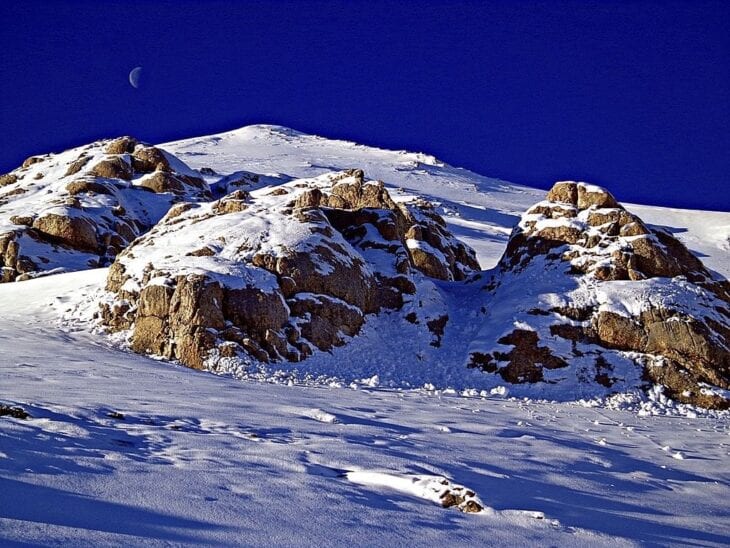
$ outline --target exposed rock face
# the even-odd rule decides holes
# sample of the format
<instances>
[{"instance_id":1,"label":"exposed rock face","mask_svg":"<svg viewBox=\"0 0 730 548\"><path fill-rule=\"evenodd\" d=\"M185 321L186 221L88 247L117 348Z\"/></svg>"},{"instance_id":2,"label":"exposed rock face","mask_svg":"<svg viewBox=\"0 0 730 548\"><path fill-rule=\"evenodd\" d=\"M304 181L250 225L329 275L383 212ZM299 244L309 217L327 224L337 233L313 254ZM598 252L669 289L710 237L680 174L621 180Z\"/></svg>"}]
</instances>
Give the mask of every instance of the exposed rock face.
<instances>
[{"instance_id":1,"label":"exposed rock face","mask_svg":"<svg viewBox=\"0 0 730 548\"><path fill-rule=\"evenodd\" d=\"M106 265L134 239L151 228L176 201L210 200L210 192L204 181L180 161L159 149L141 144L130 136L110 141L103 141L55 155L28 158L22 167L0 179L0 282L22 280L51 271L82 269Z\"/></svg>"},{"instance_id":2,"label":"exposed rock face","mask_svg":"<svg viewBox=\"0 0 730 548\"><path fill-rule=\"evenodd\" d=\"M99 242L95 223L86 217L79 217L60 214L50 213L35 219L32 226L40 233L45 235L46 239L52 241L54 240L71 248L92 252L96 251L99 246Z\"/></svg>"},{"instance_id":3,"label":"exposed rock face","mask_svg":"<svg viewBox=\"0 0 730 548\"><path fill-rule=\"evenodd\" d=\"M325 351L345 343L347 338L358 334L368 315L384 309L398 309L415 297L420 279L433 274L433 269L423 268L407 242L431 240L443 261L437 276L442 279L461 279L478 268L474 252L449 234L442 220L425 203L396 204L380 182L365 181L362 171L352 170L251 192L238 190L210 204L177 204L156 227L118 256L109 273L107 288L115 298L102 306L103 322L113 330L131 329L133 350L165 356L196 368L214 366L219 359L251 356L260 361L301 361L317 349ZM432 323L442 333L448 317Z\"/></svg>"},{"instance_id":4,"label":"exposed rock face","mask_svg":"<svg viewBox=\"0 0 730 548\"><path fill-rule=\"evenodd\" d=\"M621 206L605 189L580 183L556 183L546 199L529 209L513 232L490 289L495 294L481 334L472 346L469 365L499 374L508 382L557 382L569 379L611 387L629 386L637 372L646 380L663 385L671 398L708 407L727 408L730 404L721 391L730 389L730 283L713 275L682 244L666 232L651 228Z\"/></svg>"}]
</instances>

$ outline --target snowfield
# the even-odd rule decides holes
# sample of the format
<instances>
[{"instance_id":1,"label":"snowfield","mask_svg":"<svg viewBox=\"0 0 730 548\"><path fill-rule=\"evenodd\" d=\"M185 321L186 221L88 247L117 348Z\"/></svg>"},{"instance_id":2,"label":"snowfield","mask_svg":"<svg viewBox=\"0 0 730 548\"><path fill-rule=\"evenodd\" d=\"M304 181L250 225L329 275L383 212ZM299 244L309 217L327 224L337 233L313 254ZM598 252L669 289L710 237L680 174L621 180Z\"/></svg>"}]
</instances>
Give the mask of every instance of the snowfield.
<instances>
[{"instance_id":1,"label":"snowfield","mask_svg":"<svg viewBox=\"0 0 730 548\"><path fill-rule=\"evenodd\" d=\"M493 376L464 368L462 358L445 356L411 333L393 333L387 313L366 325L363 334L348 345L299 364L215 375L130 353L115 341L91 329L89 321L108 270L96 269L0 285L0 403L28 411L29 420L0 415L0 545L140 546L145 545L430 545L574 546L673 545L724 546L730 543L730 413L708 412L671 403L658 391L646 396L633 392L602 398L589 394L545 401L538 387L500 385ZM311 136L276 126L252 126L228 133L160 145L193 167L214 169L209 182L250 172L262 174L260 186L352 167L364 169L368 177L383 179L396 196L418 194L436 202L454 234L475 248L483 268L494 267L521 212L544 197L542 191L487 178L442 163L426 154L382 150ZM730 213L712 213L639 206L628 207L648 222L668 228L714 271L730 276ZM480 303L471 292L454 290L442 306L460 309L467 320L445 336L444 347L460 348L479 328ZM399 363L398 354L422 350L422 360L416 366Z\"/></svg>"}]
</instances>

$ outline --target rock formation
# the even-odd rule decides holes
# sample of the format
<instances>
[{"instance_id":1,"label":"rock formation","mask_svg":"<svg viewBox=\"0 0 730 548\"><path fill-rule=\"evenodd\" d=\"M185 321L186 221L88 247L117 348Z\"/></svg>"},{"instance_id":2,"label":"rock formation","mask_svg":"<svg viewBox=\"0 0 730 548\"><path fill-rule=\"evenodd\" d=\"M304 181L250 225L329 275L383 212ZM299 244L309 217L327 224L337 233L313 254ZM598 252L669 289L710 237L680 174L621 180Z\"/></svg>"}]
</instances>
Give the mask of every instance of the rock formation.
<instances>
[{"instance_id":1,"label":"rock formation","mask_svg":"<svg viewBox=\"0 0 730 548\"><path fill-rule=\"evenodd\" d=\"M22 167L0 178L0 282L23 280L44 273L97 267L106 265L135 238L150 229L166 212L173 203L182 200L202 200L211 198L206 183L179 160L158 148L142 144L129 136L110 141L103 141L55 155L28 158Z\"/></svg>"},{"instance_id":2,"label":"rock formation","mask_svg":"<svg viewBox=\"0 0 730 548\"><path fill-rule=\"evenodd\" d=\"M240 189L212 203L182 203L173 207L157 226L119 255L110 269L107 287L114 297L102 307L102 322L113 330L130 329L132 349L178 360L191 367L213 366L221 358L251 356L261 361L281 360L300 361L317 349L328 350L360 332L366 316L387 309L400 309L405 302L413 299L424 276L445 280L460 280L479 268L473 251L450 235L442 220L426 202L395 203L381 182L365 181L362 170L351 170L306 180L299 180L249 193ZM424 324L443 330L446 317L423 317Z\"/></svg>"},{"instance_id":3,"label":"rock formation","mask_svg":"<svg viewBox=\"0 0 730 548\"><path fill-rule=\"evenodd\" d=\"M296 180L279 173L258 174L246 171L224 174L205 167L196 172L170 153L125 136L62 152L30 157L17 169L0 177L0 284L58 272L111 265L100 319L110 331L128 330L133 350L176 360L195 368L214 367L226 360L301 361L316 351L328 351L360 333L369 314L399 311L382 319L419 335L418 342L433 347L397 359L460 361L467 354L467 365L513 383L532 383L548 397L572 398L659 384L670 398L706 407L730 408L730 283L708 269L670 233L648 225L620 205L610 193L596 186L562 181L522 216L496 269L480 274L474 251L454 237L431 203L413 196L392 197L382 182L366 180L362 170L354 169ZM462 317L449 288L457 288L463 303L473 296L477 305Z\"/></svg>"},{"instance_id":4,"label":"rock formation","mask_svg":"<svg viewBox=\"0 0 730 548\"><path fill-rule=\"evenodd\" d=\"M500 375L509 382L563 383L579 394L590 383L619 388L643 381L663 385L667 394L677 400L707 407L728 408L730 378L730 284L707 270L681 243L663 230L653 229L623 208L605 189L581 183L565 182L555 184L545 200L529 209L514 230L496 273L485 288L493 294L482 331L470 349L469 366Z\"/></svg>"}]
</instances>

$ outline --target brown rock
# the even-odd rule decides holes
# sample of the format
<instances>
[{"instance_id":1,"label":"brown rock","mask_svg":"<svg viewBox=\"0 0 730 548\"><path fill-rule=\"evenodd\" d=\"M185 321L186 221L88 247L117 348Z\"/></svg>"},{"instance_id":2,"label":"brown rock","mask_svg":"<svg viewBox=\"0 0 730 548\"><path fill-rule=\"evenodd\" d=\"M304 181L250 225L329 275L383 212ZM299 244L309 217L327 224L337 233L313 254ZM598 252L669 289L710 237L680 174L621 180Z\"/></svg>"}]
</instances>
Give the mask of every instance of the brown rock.
<instances>
[{"instance_id":1,"label":"brown rock","mask_svg":"<svg viewBox=\"0 0 730 548\"><path fill-rule=\"evenodd\" d=\"M581 210L587 209L593 206L597 208L616 208L620 207L614 197L607 191L599 187L578 184L577 188L578 192L577 208Z\"/></svg>"},{"instance_id":2,"label":"brown rock","mask_svg":"<svg viewBox=\"0 0 730 548\"><path fill-rule=\"evenodd\" d=\"M157 147L141 145L134 150L132 157L132 166L135 171L142 173L150 173L157 170L169 172L171 170L169 162L163 152Z\"/></svg>"},{"instance_id":3,"label":"brown rock","mask_svg":"<svg viewBox=\"0 0 730 548\"><path fill-rule=\"evenodd\" d=\"M192 326L197 326L221 329L226 325L222 310L223 298L223 288L217 283L212 282L204 276L200 275L179 276L170 304L170 325L175 330Z\"/></svg>"},{"instance_id":4,"label":"brown rock","mask_svg":"<svg viewBox=\"0 0 730 548\"><path fill-rule=\"evenodd\" d=\"M641 324L633 319L611 312L605 311L601 311L594 316L593 323L593 328L596 333L598 338L603 346L610 348L622 350L637 350L642 351L646 345L646 334Z\"/></svg>"},{"instance_id":5,"label":"brown rock","mask_svg":"<svg viewBox=\"0 0 730 548\"><path fill-rule=\"evenodd\" d=\"M634 268L649 277L673 277L683 274L683 266L678 262L676 258L666 252L664 248L653 238L649 236L633 238L630 243L633 253L634 262L633 263ZM697 261L694 257L692 261L696 265Z\"/></svg>"},{"instance_id":6,"label":"brown rock","mask_svg":"<svg viewBox=\"0 0 730 548\"><path fill-rule=\"evenodd\" d=\"M172 206L164 218L169 221L169 220L179 216L188 211L195 208L199 207L198 204L190 202L182 202Z\"/></svg>"},{"instance_id":7,"label":"brown rock","mask_svg":"<svg viewBox=\"0 0 730 548\"><path fill-rule=\"evenodd\" d=\"M113 194L112 190L104 184L92 180L84 179L79 179L66 185L66 190L73 196L83 193L92 193L109 195Z\"/></svg>"},{"instance_id":8,"label":"brown rock","mask_svg":"<svg viewBox=\"0 0 730 548\"><path fill-rule=\"evenodd\" d=\"M120 157L113 157L101 161L92 168L90 172L93 176L108 178L116 178L126 180L131 180L133 172L130 165Z\"/></svg>"},{"instance_id":9,"label":"brown rock","mask_svg":"<svg viewBox=\"0 0 730 548\"><path fill-rule=\"evenodd\" d=\"M202 369L205 364L205 360L208 356L210 351L216 348L216 339L215 335L205 328L195 327L185 331L175 339L174 353L176 358L189 367L196 369Z\"/></svg>"},{"instance_id":10,"label":"brown rock","mask_svg":"<svg viewBox=\"0 0 730 548\"><path fill-rule=\"evenodd\" d=\"M155 171L152 175L139 180L138 185L141 187L149 189L156 193L163 193L167 192L180 193L184 192L184 186L182 181L172 173L165 171Z\"/></svg>"},{"instance_id":11,"label":"brown rock","mask_svg":"<svg viewBox=\"0 0 730 548\"><path fill-rule=\"evenodd\" d=\"M23 162L22 166L23 168L27 168L34 164L42 162L44 158L40 156L33 156L29 157Z\"/></svg>"},{"instance_id":12,"label":"brown rock","mask_svg":"<svg viewBox=\"0 0 730 548\"><path fill-rule=\"evenodd\" d=\"M620 237L630 237L643 235L650 234L649 229L644 226L643 223L638 222L634 222L625 225L621 227L620 232Z\"/></svg>"},{"instance_id":13,"label":"brown rock","mask_svg":"<svg viewBox=\"0 0 730 548\"><path fill-rule=\"evenodd\" d=\"M575 207L562 203L557 203L545 204L539 203L527 210L526 214L533 215L542 215L546 217L554 219L563 218L574 218L577 214L577 210Z\"/></svg>"},{"instance_id":14,"label":"brown rock","mask_svg":"<svg viewBox=\"0 0 730 548\"><path fill-rule=\"evenodd\" d=\"M14 215L9 218L10 222L17 225L32 226L34 220L34 216L20 216Z\"/></svg>"},{"instance_id":15,"label":"brown rock","mask_svg":"<svg viewBox=\"0 0 730 548\"><path fill-rule=\"evenodd\" d=\"M18 179L17 175L11 173L9 174L0 175L0 187L1 187L16 183Z\"/></svg>"},{"instance_id":16,"label":"brown rock","mask_svg":"<svg viewBox=\"0 0 730 548\"><path fill-rule=\"evenodd\" d=\"M380 306L372 301L372 292L375 282L373 275L368 273L362 260L356 257L349 264L335 261L335 252L344 253L345 249L339 249L337 244L333 242L326 245L317 246L310 252L293 252L289 255L275 258L264 254L258 254L253 257L252 264L264 268L281 276L286 276L292 279L299 291L333 296L357 307L367 313L377 311ZM320 260L332 266L332 271L323 275L319 269Z\"/></svg>"},{"instance_id":17,"label":"brown rock","mask_svg":"<svg viewBox=\"0 0 730 548\"><path fill-rule=\"evenodd\" d=\"M133 153L137 145L139 144L137 140L132 137L124 136L116 139L107 145L104 153L117 155L120 154Z\"/></svg>"},{"instance_id":18,"label":"brown rock","mask_svg":"<svg viewBox=\"0 0 730 548\"><path fill-rule=\"evenodd\" d=\"M421 247L410 247L409 250L414 267L426 275L433 278L443 280L449 280L450 278L448 267L440 257Z\"/></svg>"},{"instance_id":19,"label":"brown rock","mask_svg":"<svg viewBox=\"0 0 730 548\"><path fill-rule=\"evenodd\" d=\"M17 274L14 268L4 266L0 268L0 283L6 283L14 281L16 274Z\"/></svg>"},{"instance_id":20,"label":"brown rock","mask_svg":"<svg viewBox=\"0 0 730 548\"><path fill-rule=\"evenodd\" d=\"M105 288L108 291L116 293L120 292L122 287L129 277L122 263L117 261L112 264L107 275L107 282Z\"/></svg>"},{"instance_id":21,"label":"brown rock","mask_svg":"<svg viewBox=\"0 0 730 548\"><path fill-rule=\"evenodd\" d=\"M497 372L507 381L512 383L539 382L543 380L543 369L553 369L567 367L567 363L561 358L553 355L548 347L538 345L539 337L536 332L522 329L515 329L512 333L499 339L498 344L510 345L514 347L510 352L491 355L477 352L471 354L470 367L478 367L489 372ZM501 366L496 362L508 362L506 366Z\"/></svg>"},{"instance_id":22,"label":"brown rock","mask_svg":"<svg viewBox=\"0 0 730 548\"><path fill-rule=\"evenodd\" d=\"M162 318L154 316L143 316L136 319L133 333L131 343L132 350L139 353L147 353L157 355L164 355L165 347L167 343L167 339L165 331L166 327L166 322Z\"/></svg>"},{"instance_id":23,"label":"brown rock","mask_svg":"<svg viewBox=\"0 0 730 548\"><path fill-rule=\"evenodd\" d=\"M266 292L254 287L240 289L226 289L223 302L223 309L225 317L237 327L248 333L259 336L263 336L267 330L280 331L289 319L289 313L282 295L278 291Z\"/></svg>"},{"instance_id":24,"label":"brown rock","mask_svg":"<svg viewBox=\"0 0 730 548\"><path fill-rule=\"evenodd\" d=\"M574 206L578 205L578 185L573 182L557 182L547 194L547 200L553 202L558 202L572 205Z\"/></svg>"},{"instance_id":25,"label":"brown rock","mask_svg":"<svg viewBox=\"0 0 730 548\"><path fill-rule=\"evenodd\" d=\"M272 190L272 191L267 194L270 196L281 196L289 194L289 191L285 188L279 187ZM248 182L245 183L248 184Z\"/></svg>"},{"instance_id":26,"label":"brown rock","mask_svg":"<svg viewBox=\"0 0 730 548\"><path fill-rule=\"evenodd\" d=\"M86 217L66 216L53 213L49 213L35 219L33 223L33 228L43 235L44 238L64 244L76 249L94 252L99 248L99 242L95 223Z\"/></svg>"},{"instance_id":27,"label":"brown rock","mask_svg":"<svg viewBox=\"0 0 730 548\"><path fill-rule=\"evenodd\" d=\"M305 191L296 199L294 207L296 208L319 207L320 203L322 199L322 192L317 188L313 188Z\"/></svg>"},{"instance_id":28,"label":"brown rock","mask_svg":"<svg viewBox=\"0 0 730 548\"><path fill-rule=\"evenodd\" d=\"M149 279L160 275L151 264L137 284L144 288L139 295L122 289L128 277L123 265L127 257L143 253L154 241L154 234L141 238L118 258L110 270L106 286L132 306L122 313L136 322L143 318L157 318L164 321L145 319L141 332L135 335L135 348L176 359L192 367L214 366L216 357L232 357L243 351L262 361L286 359L294 362L308 357L315 347L325 351L344 343L347 337L358 335L367 314L403 306L403 295L416 293L410 255L404 244L404 234L413 225L413 234L436 246L433 256L442 262L440 276L444 279L462 278L476 262L475 253L452 237L443 221L427 203L414 204L411 209L395 205L382 183L365 183L361 172L346 173L332 188L332 194L302 182L281 189L296 194L296 200L282 195L281 203L274 211L280 216L277 222L303 224L291 230L302 234L307 245L287 247L263 247L256 233L240 237L225 235L227 250L234 244L242 261L275 274L279 289L251 287L231 289L203 275L164 274L172 282L170 287L147 285ZM199 215L183 215L194 205L182 204L173 208L154 231L179 230L182 238L187 227L231 212L257 211L257 203L242 191L237 191L202 209ZM187 255L216 257L220 248L216 243L203 241L184 250ZM392 265L382 273L367 262L375 249L380 257L392 257ZM437 343L444 330L446 316L423 322L435 333ZM110 309L102 313L106 325L125 325ZM333 208L333 197L342 202L344 209ZM112 248L112 237L106 237L103 243ZM415 263L426 268L417 258Z\"/></svg>"},{"instance_id":29,"label":"brown rock","mask_svg":"<svg viewBox=\"0 0 730 548\"><path fill-rule=\"evenodd\" d=\"M354 336L358 333L364 321L363 313L358 309L340 300L322 295L298 295L288 301L292 316L307 318L300 323L302 336L311 342L319 349L325 351L329 350L334 346L341 346L344 342L342 335Z\"/></svg>"},{"instance_id":30,"label":"brown rock","mask_svg":"<svg viewBox=\"0 0 730 548\"><path fill-rule=\"evenodd\" d=\"M246 210L248 207L247 201L249 200L249 195L246 191L238 190L214 203L213 210L216 214L222 215L232 213L237 213Z\"/></svg>"},{"instance_id":31,"label":"brown rock","mask_svg":"<svg viewBox=\"0 0 730 548\"><path fill-rule=\"evenodd\" d=\"M169 313L171 301L174 290L171 286L160 284L146 285L140 293L139 300L139 309L138 314L143 317L150 316L155 316L162 319L166 319Z\"/></svg>"},{"instance_id":32,"label":"brown rock","mask_svg":"<svg viewBox=\"0 0 730 548\"><path fill-rule=\"evenodd\" d=\"M557 226L550 226L542 228L539 232L535 233L535 237L545 240L550 240L561 244L565 243L572 244L576 244L584 235L580 229L569 225L559 225Z\"/></svg>"},{"instance_id":33,"label":"brown rock","mask_svg":"<svg viewBox=\"0 0 730 548\"><path fill-rule=\"evenodd\" d=\"M82 153L77 159L70 163L64 176L69 176L78 173L92 158L84 153Z\"/></svg>"},{"instance_id":34,"label":"brown rock","mask_svg":"<svg viewBox=\"0 0 730 548\"><path fill-rule=\"evenodd\" d=\"M611 209L596 209L589 212L587 219L587 223L591 226L599 226L611 223L616 223L621 226L631 223L642 223L639 219L622 208L615 208Z\"/></svg>"}]
</instances>

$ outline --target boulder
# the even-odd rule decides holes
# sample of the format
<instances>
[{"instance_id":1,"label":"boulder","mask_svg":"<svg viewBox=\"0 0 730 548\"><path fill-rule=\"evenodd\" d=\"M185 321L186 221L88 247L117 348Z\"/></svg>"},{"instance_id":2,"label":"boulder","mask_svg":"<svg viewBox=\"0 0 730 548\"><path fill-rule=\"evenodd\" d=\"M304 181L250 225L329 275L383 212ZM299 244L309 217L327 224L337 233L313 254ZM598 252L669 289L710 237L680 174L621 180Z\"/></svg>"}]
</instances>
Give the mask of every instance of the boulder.
<instances>
[{"instance_id":1,"label":"boulder","mask_svg":"<svg viewBox=\"0 0 730 548\"><path fill-rule=\"evenodd\" d=\"M94 221L84 217L78 217L49 213L35 219L33 223L33 228L45 238L62 243L72 248L94 252L99 248L99 241Z\"/></svg>"},{"instance_id":2,"label":"boulder","mask_svg":"<svg viewBox=\"0 0 730 548\"><path fill-rule=\"evenodd\" d=\"M126 154L132 154L139 143L135 138L128 136L124 136L115 139L110 142L105 149L105 153L113 155Z\"/></svg>"},{"instance_id":3,"label":"boulder","mask_svg":"<svg viewBox=\"0 0 730 548\"><path fill-rule=\"evenodd\" d=\"M22 164L22 168L27 168L33 165L41 162L44 161L44 157L40 156L31 156L26 159Z\"/></svg>"},{"instance_id":4,"label":"boulder","mask_svg":"<svg viewBox=\"0 0 730 548\"><path fill-rule=\"evenodd\" d=\"M141 173L150 173L156 171L171 171L169 161L162 151L154 146L141 145L135 148L131 159L134 170Z\"/></svg>"},{"instance_id":5,"label":"boulder","mask_svg":"<svg viewBox=\"0 0 730 548\"><path fill-rule=\"evenodd\" d=\"M131 180L133 173L132 167L122 157L109 157L97 163L91 170L91 176L113 179Z\"/></svg>"},{"instance_id":6,"label":"boulder","mask_svg":"<svg viewBox=\"0 0 730 548\"><path fill-rule=\"evenodd\" d=\"M79 194L86 194L90 193L111 195L113 192L110 187L102 183L92 179L80 179L71 182L66 185L66 190L70 195L75 196Z\"/></svg>"},{"instance_id":7,"label":"boulder","mask_svg":"<svg viewBox=\"0 0 730 548\"><path fill-rule=\"evenodd\" d=\"M0 176L0 187L7 186L16 183L18 180L18 176L12 173L1 175Z\"/></svg>"},{"instance_id":8,"label":"boulder","mask_svg":"<svg viewBox=\"0 0 730 548\"><path fill-rule=\"evenodd\" d=\"M553 204L561 203L576 206L578 203L578 187L577 183L571 182L558 182L549 190L547 197L547 201Z\"/></svg>"},{"instance_id":9,"label":"boulder","mask_svg":"<svg viewBox=\"0 0 730 548\"><path fill-rule=\"evenodd\" d=\"M140 180L139 186L146 188L156 193L162 193L166 192L179 193L184 192L185 188L184 183L171 173L164 171L155 171L153 174Z\"/></svg>"},{"instance_id":10,"label":"boulder","mask_svg":"<svg viewBox=\"0 0 730 548\"><path fill-rule=\"evenodd\" d=\"M91 159L92 158L85 153L82 153L78 158L70 163L64 176L70 176L78 173L88 164Z\"/></svg>"}]
</instances>

